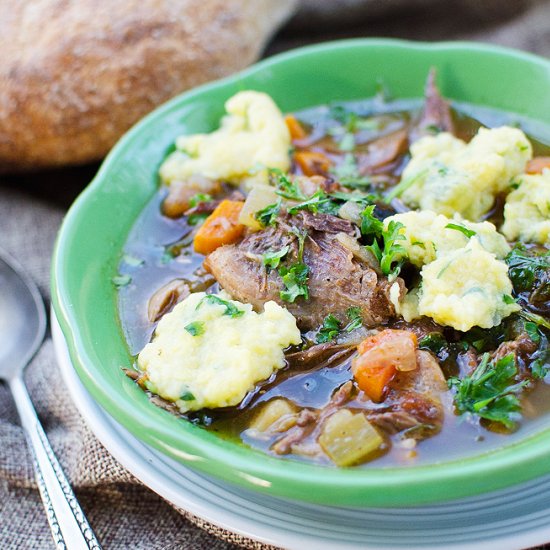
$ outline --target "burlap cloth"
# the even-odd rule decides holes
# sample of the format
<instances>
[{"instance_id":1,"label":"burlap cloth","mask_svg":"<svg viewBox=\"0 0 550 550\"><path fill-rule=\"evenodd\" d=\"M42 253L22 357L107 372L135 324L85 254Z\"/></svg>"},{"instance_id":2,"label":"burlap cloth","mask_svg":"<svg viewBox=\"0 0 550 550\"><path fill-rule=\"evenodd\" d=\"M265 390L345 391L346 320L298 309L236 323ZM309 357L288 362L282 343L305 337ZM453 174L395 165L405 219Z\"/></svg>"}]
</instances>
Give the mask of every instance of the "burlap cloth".
<instances>
[{"instance_id":1,"label":"burlap cloth","mask_svg":"<svg viewBox=\"0 0 550 550\"><path fill-rule=\"evenodd\" d=\"M49 336L28 370L27 380L33 401L59 459L68 475L95 531L106 549L197 549L228 550L237 546L262 547L203 523L176 510L140 483L111 457L90 432L68 397L55 360L52 342ZM530 2L520 2L511 10L503 10L507 20L491 22L486 13L481 17L470 12L451 16L425 0L417 10L400 11L393 16L374 20L370 18L351 29L336 30L316 25L314 34L304 35L304 23L297 20L272 43L268 51L279 51L295 45L341 36L395 36L425 39L443 39L470 38L490 41L550 55L550 2L528 6ZM66 210L79 191L92 176L97 167L92 167L1 179L0 188L0 246L19 260L39 285L44 297L48 301L50 257L56 233ZM37 492L30 460L11 397L5 386L0 385L0 549L46 549L53 548L45 515ZM296 27L303 28L296 37Z\"/></svg>"}]
</instances>

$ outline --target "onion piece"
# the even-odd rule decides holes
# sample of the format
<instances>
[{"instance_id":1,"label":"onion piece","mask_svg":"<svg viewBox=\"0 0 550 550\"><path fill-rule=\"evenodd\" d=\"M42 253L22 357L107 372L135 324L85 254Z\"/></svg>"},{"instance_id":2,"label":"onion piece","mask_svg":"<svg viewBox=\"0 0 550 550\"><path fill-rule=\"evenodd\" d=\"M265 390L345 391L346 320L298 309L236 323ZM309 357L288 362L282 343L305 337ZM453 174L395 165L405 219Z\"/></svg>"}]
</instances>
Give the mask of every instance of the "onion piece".
<instances>
[{"instance_id":1,"label":"onion piece","mask_svg":"<svg viewBox=\"0 0 550 550\"><path fill-rule=\"evenodd\" d=\"M259 211L272 204L276 203L279 198L275 191L275 188L271 186L262 184L256 184L251 190L246 199L239 216L238 222L246 226L255 231L259 231L262 227L255 217L255 214Z\"/></svg>"},{"instance_id":2,"label":"onion piece","mask_svg":"<svg viewBox=\"0 0 550 550\"><path fill-rule=\"evenodd\" d=\"M356 239L344 233L336 233L336 238L344 248L348 250L357 258L373 269L378 275L382 275L379 263L374 254L365 247L360 245Z\"/></svg>"},{"instance_id":3,"label":"onion piece","mask_svg":"<svg viewBox=\"0 0 550 550\"><path fill-rule=\"evenodd\" d=\"M338 216L346 220L350 221L358 226L362 225L361 224L361 214L362 210L360 206L355 202L351 201L346 201L341 207L338 212Z\"/></svg>"}]
</instances>

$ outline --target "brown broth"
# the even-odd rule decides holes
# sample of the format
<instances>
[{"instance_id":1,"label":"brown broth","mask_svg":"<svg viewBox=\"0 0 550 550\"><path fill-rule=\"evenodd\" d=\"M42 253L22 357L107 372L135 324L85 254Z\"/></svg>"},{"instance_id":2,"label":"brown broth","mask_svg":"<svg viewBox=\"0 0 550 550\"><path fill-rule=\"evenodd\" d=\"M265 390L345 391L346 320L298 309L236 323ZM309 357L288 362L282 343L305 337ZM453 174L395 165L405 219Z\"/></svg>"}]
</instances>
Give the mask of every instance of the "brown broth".
<instances>
[{"instance_id":1,"label":"brown broth","mask_svg":"<svg viewBox=\"0 0 550 550\"><path fill-rule=\"evenodd\" d=\"M190 245L192 229L183 218L174 220L163 216L160 207L166 191L162 188L150 201L137 220L129 235L119 273L131 275L133 283L119 290L119 309L121 322L131 355L136 355L151 338L155 326L147 318L147 302L155 291L175 278L193 279L194 274L201 266L203 257L193 252ZM464 457L489 451L537 432L547 425L550 418L550 385L541 382L523 398L524 409L523 420L517 433L501 434L486 430L476 421L453 414L450 393L445 404L445 421L440 433L419 443L413 453L399 444L400 436L393 436L391 446L373 462L363 465L380 467L404 464L431 463ZM317 409L327 404L333 392L350 378L350 359L335 366L311 370L283 369L248 395L240 406L216 411L206 411L188 416L188 418L227 439L239 441L269 453L273 438L253 438L246 429L259 406L275 397L281 396L291 400L299 406ZM506 113L461 103L453 105L458 137L469 140L481 125L494 127L506 124L519 126L529 135L536 155L550 155L550 129L536 122ZM379 116L380 124L376 133L366 129L357 135L358 148L378 135L397 130L412 116L417 113L421 105L419 101L404 101L381 103L373 100L342 104L362 116ZM296 114L298 118L309 125L314 135L326 134L328 108L322 105ZM370 405L356 398L347 406L360 409ZM330 152L333 146L331 138L315 144ZM408 157L404 155L400 165L394 167L394 175L399 174ZM312 460L301 456L287 455L296 460ZM174 258L169 254L170 250L182 252ZM390 177L382 186L395 183ZM315 459L328 464L328 458Z\"/></svg>"}]
</instances>

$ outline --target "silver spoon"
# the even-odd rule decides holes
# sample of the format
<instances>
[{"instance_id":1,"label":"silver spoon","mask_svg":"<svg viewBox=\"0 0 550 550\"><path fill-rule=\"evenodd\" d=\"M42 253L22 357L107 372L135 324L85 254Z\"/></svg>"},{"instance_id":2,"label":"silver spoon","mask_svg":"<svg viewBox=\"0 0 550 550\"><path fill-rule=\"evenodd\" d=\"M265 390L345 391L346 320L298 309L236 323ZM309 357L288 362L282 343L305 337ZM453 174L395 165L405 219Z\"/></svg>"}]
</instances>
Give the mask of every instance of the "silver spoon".
<instances>
[{"instance_id":1,"label":"silver spoon","mask_svg":"<svg viewBox=\"0 0 550 550\"><path fill-rule=\"evenodd\" d=\"M0 346L0 379L5 381L10 387L32 455L37 484L44 504L54 540L58 549L101 550L100 546L68 482L43 430L24 383L23 376L24 369L38 350L44 338L46 327L46 315L43 302L36 285L24 274L19 266L4 253L0 253L0 332L2 336L2 346Z\"/></svg>"}]
</instances>

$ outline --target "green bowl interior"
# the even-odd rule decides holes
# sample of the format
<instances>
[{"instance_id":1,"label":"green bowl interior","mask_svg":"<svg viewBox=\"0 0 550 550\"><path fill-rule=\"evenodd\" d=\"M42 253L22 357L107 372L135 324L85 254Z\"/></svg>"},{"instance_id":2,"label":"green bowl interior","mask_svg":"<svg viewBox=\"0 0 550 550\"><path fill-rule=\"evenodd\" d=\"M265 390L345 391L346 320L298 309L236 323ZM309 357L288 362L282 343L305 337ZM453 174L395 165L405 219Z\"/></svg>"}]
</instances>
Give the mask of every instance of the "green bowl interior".
<instances>
[{"instance_id":1,"label":"green bowl interior","mask_svg":"<svg viewBox=\"0 0 550 550\"><path fill-rule=\"evenodd\" d=\"M59 235L52 268L53 306L66 338L74 366L88 390L106 411L142 440L182 462L233 483L280 496L343 505L403 506L461 497L503 487L550 472L550 428L490 454L430 466L393 469L334 469L273 458L209 433L150 404L145 394L121 372L121 367L132 365L118 318L116 293L112 284L127 235L138 214L157 189L157 168L178 134L213 130L222 114L224 101L239 90L252 89L268 92L283 111L292 111L335 100L351 100L373 96L380 78L397 98L422 97L424 80L430 67L437 67L443 95L453 99L513 112L550 124L550 62L528 54L470 43L430 44L368 39L337 42L301 49L266 60L237 75L179 96L150 114L123 137L105 161L93 182L82 194L67 215Z\"/></svg>"}]
</instances>

